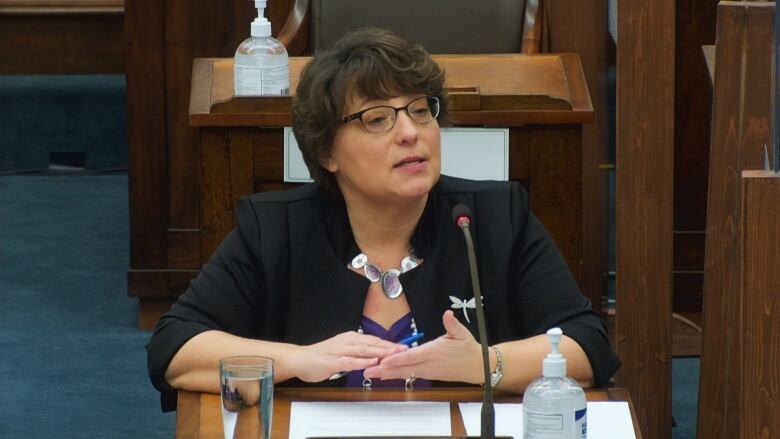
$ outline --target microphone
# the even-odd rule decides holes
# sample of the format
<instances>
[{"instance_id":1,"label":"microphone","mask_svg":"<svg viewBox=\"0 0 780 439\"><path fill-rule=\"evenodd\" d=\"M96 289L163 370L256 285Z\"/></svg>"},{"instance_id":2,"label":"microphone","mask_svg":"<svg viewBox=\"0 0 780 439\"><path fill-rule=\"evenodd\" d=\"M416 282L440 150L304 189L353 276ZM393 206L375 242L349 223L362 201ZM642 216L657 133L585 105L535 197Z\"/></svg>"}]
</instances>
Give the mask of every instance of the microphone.
<instances>
[{"instance_id":1,"label":"microphone","mask_svg":"<svg viewBox=\"0 0 780 439\"><path fill-rule=\"evenodd\" d=\"M483 387L483 402L481 412L481 438L495 439L495 415L491 383L491 375L489 361L486 326L483 307L481 290L478 275L476 257L470 227L472 223L472 216L471 211L465 204L458 204L452 209L452 219L463 232L466 243L474 298L475 297L477 322L482 354L485 383Z\"/></svg>"}]
</instances>

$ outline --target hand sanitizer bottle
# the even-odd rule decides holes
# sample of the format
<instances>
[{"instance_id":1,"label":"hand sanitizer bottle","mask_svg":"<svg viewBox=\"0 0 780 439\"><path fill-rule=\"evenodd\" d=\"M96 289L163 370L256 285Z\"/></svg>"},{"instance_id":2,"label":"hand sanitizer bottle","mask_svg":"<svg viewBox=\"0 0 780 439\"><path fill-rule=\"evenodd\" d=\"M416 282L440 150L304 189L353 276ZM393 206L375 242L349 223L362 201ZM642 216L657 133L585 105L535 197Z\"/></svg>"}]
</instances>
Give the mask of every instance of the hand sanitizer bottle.
<instances>
[{"instance_id":1,"label":"hand sanitizer bottle","mask_svg":"<svg viewBox=\"0 0 780 439\"><path fill-rule=\"evenodd\" d=\"M243 41L236 51L234 58L234 88L236 96L285 95L289 94L289 59L285 47L277 40L271 36L271 23L265 18L264 13L267 4L267 0L255 0L255 5L258 11L258 17L251 23L251 37Z\"/></svg>"},{"instance_id":2,"label":"hand sanitizer bottle","mask_svg":"<svg viewBox=\"0 0 780 439\"><path fill-rule=\"evenodd\" d=\"M551 346L551 352L543 361L543 376L532 382L525 391L523 399L523 439L585 439L587 435L587 403L584 391L578 383L566 376L566 359L559 353L559 348L562 332L560 328L552 328L546 333Z\"/></svg>"}]
</instances>

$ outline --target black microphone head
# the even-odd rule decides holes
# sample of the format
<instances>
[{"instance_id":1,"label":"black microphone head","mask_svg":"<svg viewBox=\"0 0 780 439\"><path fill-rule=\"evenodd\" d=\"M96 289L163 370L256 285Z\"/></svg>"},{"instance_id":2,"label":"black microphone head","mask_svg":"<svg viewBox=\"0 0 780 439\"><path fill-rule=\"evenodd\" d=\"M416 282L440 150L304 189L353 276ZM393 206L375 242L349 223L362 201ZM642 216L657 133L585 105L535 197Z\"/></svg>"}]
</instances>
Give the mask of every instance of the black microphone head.
<instances>
[{"instance_id":1,"label":"black microphone head","mask_svg":"<svg viewBox=\"0 0 780 439\"><path fill-rule=\"evenodd\" d=\"M458 204L453 208L452 212L452 216L453 220L459 227L464 227L463 223L468 226L472 223L472 213L469 207L464 204Z\"/></svg>"}]
</instances>

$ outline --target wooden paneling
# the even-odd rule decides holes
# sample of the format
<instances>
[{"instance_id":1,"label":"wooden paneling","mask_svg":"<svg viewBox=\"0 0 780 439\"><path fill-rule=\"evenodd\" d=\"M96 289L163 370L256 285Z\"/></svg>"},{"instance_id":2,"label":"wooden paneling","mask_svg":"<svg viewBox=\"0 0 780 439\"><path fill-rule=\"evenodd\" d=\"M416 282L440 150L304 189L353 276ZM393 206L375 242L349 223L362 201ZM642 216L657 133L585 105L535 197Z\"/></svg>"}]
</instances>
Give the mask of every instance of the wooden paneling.
<instances>
[{"instance_id":1,"label":"wooden paneling","mask_svg":"<svg viewBox=\"0 0 780 439\"><path fill-rule=\"evenodd\" d=\"M197 138L187 119L193 58L199 56L232 56L241 41L249 36L250 23L256 14L253 3L245 0L210 0L195 2L179 0L154 1L126 0L125 23L128 55L127 59L131 260L128 276L129 292L142 299L142 310L161 308L151 303L147 308L143 304L146 297L157 297L163 293L173 298L184 290L172 291L171 270L187 269L198 270L201 262L200 239L194 242L186 238L188 231L199 230L200 192L200 155ZM291 0L273 0L266 11L276 34L280 31L291 6ZM140 271L157 273L142 280L133 273Z\"/></svg>"},{"instance_id":2,"label":"wooden paneling","mask_svg":"<svg viewBox=\"0 0 780 439\"><path fill-rule=\"evenodd\" d=\"M765 438L780 437L780 346L776 338L780 331L780 252L780 178L775 172L747 171L742 176L742 201L741 216L742 232L741 272L742 326L739 332L742 337L740 356L743 360L738 400L741 404L740 438Z\"/></svg>"},{"instance_id":3,"label":"wooden paneling","mask_svg":"<svg viewBox=\"0 0 780 439\"><path fill-rule=\"evenodd\" d=\"M607 173L599 169L599 165L609 162L608 127L609 120L607 96L607 69L608 13L606 0L578 0L576 9L567 2L546 1L548 14L549 52L574 52L580 56L594 111L594 119L592 123L584 125L582 131L582 216L582 252L589 262L582 267L582 291L591 301L596 310L601 310L602 297L606 296L606 282L603 273L608 270L608 227L607 212L608 198Z\"/></svg>"},{"instance_id":4,"label":"wooden paneling","mask_svg":"<svg viewBox=\"0 0 780 439\"><path fill-rule=\"evenodd\" d=\"M581 284L582 279L583 251L582 217L583 211L582 186L582 175L581 126L554 125L526 127L528 134L529 148L530 185L529 190L531 209L550 233L566 261L576 281Z\"/></svg>"},{"instance_id":5,"label":"wooden paneling","mask_svg":"<svg viewBox=\"0 0 780 439\"><path fill-rule=\"evenodd\" d=\"M125 70L125 61L124 18L121 12L68 14L62 13L34 14L12 14L0 8L0 74L123 74Z\"/></svg>"},{"instance_id":6,"label":"wooden paneling","mask_svg":"<svg viewBox=\"0 0 780 439\"><path fill-rule=\"evenodd\" d=\"M661 0L629 1L622 0L618 3L617 82L617 181L616 220L617 250L616 349L624 364L617 376L617 384L628 388L636 405L643 434L647 437L662 439L671 437L671 404L672 294L671 275L672 268L674 123L675 3Z\"/></svg>"},{"instance_id":7,"label":"wooden paneling","mask_svg":"<svg viewBox=\"0 0 780 439\"><path fill-rule=\"evenodd\" d=\"M253 138L254 159L253 172L256 179L264 181L282 181L284 177L284 159L283 136L283 129L280 128L276 129L271 128L258 132L254 133Z\"/></svg>"},{"instance_id":8,"label":"wooden paneling","mask_svg":"<svg viewBox=\"0 0 780 439\"><path fill-rule=\"evenodd\" d=\"M774 3L758 2L722 2L718 7L712 138L709 172L708 202L703 309L703 339L697 433L700 438L737 438L743 421L739 396L741 391L738 377L742 375L743 359L741 354L742 340L739 336L742 315L738 312L740 304L738 292L741 284L739 265L739 240L743 226L740 221L741 170L760 169L763 164L763 144L772 145L769 126L772 119L771 87L773 24Z\"/></svg>"},{"instance_id":9,"label":"wooden paneling","mask_svg":"<svg viewBox=\"0 0 780 439\"><path fill-rule=\"evenodd\" d=\"M201 263L205 263L216 249L227 233L233 227L232 210L231 184L230 177L231 173L230 148L227 131L220 129L215 130L202 130L200 134L201 155L204 165L201 170L201 179L202 183L200 189L201 208L200 221L200 246Z\"/></svg>"},{"instance_id":10,"label":"wooden paneling","mask_svg":"<svg viewBox=\"0 0 780 439\"><path fill-rule=\"evenodd\" d=\"M168 251L167 254L167 266L172 269L188 269L200 266L199 241L199 229L168 229L167 234Z\"/></svg>"}]
</instances>

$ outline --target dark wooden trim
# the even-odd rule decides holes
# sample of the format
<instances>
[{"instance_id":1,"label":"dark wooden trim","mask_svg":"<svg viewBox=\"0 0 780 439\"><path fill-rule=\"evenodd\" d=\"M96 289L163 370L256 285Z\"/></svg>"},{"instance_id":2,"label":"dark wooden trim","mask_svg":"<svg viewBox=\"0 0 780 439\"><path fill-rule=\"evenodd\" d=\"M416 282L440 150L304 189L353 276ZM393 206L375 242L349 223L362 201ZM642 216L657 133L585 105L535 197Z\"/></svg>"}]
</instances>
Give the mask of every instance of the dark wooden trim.
<instances>
[{"instance_id":1,"label":"dark wooden trim","mask_svg":"<svg viewBox=\"0 0 780 439\"><path fill-rule=\"evenodd\" d=\"M139 298L138 328L144 330L153 330L156 324L159 320L171 307L175 301L175 299L169 298L163 298L159 299L153 298Z\"/></svg>"},{"instance_id":2,"label":"dark wooden trim","mask_svg":"<svg viewBox=\"0 0 780 439\"><path fill-rule=\"evenodd\" d=\"M128 295L141 298L158 299L174 298L184 292L189 285L190 281L199 273L199 270L182 270L162 269L142 270L132 269L128 271Z\"/></svg>"},{"instance_id":3,"label":"dark wooden trim","mask_svg":"<svg viewBox=\"0 0 780 439\"><path fill-rule=\"evenodd\" d=\"M104 14L124 14L124 0L0 0L0 15L53 15Z\"/></svg>"},{"instance_id":4,"label":"dark wooden trim","mask_svg":"<svg viewBox=\"0 0 780 439\"><path fill-rule=\"evenodd\" d=\"M168 212L168 201L167 185L168 173L165 65L165 2L135 0L126 0L125 28L128 40L127 85L128 107L128 134L130 237L130 270L161 268L166 267L167 255L167 244L166 235Z\"/></svg>"},{"instance_id":5,"label":"dark wooden trim","mask_svg":"<svg viewBox=\"0 0 780 439\"><path fill-rule=\"evenodd\" d=\"M659 439L670 438L672 425L671 408L672 302L673 165L674 151L675 3L663 0L648 0L640 2L618 2L617 81L617 189L616 214L617 252L616 349L624 364L616 376L618 385L629 389L636 405L641 428L645 436Z\"/></svg>"}]
</instances>

